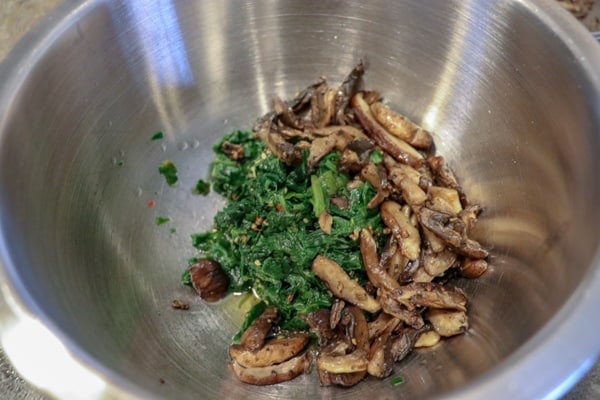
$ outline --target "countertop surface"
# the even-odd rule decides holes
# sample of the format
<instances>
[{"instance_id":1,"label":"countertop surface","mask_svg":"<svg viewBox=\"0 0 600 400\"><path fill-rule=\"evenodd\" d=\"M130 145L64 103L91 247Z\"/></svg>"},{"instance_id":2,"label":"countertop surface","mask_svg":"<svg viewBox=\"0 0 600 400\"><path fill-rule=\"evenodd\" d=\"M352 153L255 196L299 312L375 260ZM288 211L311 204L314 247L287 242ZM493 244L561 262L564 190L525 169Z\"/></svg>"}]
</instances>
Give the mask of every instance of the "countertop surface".
<instances>
[{"instance_id":1,"label":"countertop surface","mask_svg":"<svg viewBox=\"0 0 600 400\"><path fill-rule=\"evenodd\" d=\"M0 60L2 60L18 40L37 22L46 15L62 1L60 0L0 0L1 4L0 9ZM38 400L47 398L44 394L32 387L12 368L3 351L0 348L0 399L17 399ZM600 361L591 370L572 390L569 394L565 396L563 400L600 399ZM591 30L600 30L600 6L589 0L569 0L560 2L580 18L581 23ZM586 7L593 7L587 11Z\"/></svg>"}]
</instances>

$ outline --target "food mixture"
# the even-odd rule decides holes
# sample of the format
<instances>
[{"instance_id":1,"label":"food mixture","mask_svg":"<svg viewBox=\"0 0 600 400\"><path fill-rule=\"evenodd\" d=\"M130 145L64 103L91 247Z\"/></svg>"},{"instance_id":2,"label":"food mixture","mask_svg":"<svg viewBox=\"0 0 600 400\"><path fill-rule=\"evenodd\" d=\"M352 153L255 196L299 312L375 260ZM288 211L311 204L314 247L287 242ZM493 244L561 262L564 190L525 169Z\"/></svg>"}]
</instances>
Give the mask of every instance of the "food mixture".
<instances>
[{"instance_id":1,"label":"food mixture","mask_svg":"<svg viewBox=\"0 0 600 400\"><path fill-rule=\"evenodd\" d=\"M261 118L252 132L232 132L214 146L216 157L209 172L212 189L226 197L226 206L215 215L213 229L192 237L199 254L182 276L183 282L193 287L205 301L214 302L233 292L251 292L260 300L252 307L229 349L229 368L238 379L249 384L268 385L290 380L316 366L321 385L353 386L369 375L382 379L392 374L394 365L416 348L433 346L443 339L464 333L468 328L467 297L461 289L452 285L452 277L476 278L486 271L488 252L469 235L482 208L470 202L442 155L436 155L431 133L386 106L379 92L361 89L364 66L360 62L339 86L329 86L323 77L288 101L274 99L272 110Z\"/></svg>"}]
</instances>

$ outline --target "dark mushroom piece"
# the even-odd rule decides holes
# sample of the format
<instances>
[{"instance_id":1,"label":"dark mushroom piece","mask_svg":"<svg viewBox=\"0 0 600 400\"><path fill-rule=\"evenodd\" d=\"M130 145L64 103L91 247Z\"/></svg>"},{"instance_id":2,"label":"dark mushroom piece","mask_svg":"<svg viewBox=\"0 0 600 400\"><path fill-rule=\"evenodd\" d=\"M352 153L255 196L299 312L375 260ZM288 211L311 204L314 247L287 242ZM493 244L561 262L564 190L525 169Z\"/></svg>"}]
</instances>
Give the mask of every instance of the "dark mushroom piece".
<instances>
[{"instance_id":1,"label":"dark mushroom piece","mask_svg":"<svg viewBox=\"0 0 600 400\"><path fill-rule=\"evenodd\" d=\"M401 205L393 201L389 200L381 204L380 208L383 221L387 227L391 229L392 232L399 244L401 253L410 260L414 260L418 259L421 251L421 239L418 229L413 225L408 217L403 213Z\"/></svg>"},{"instance_id":2,"label":"dark mushroom piece","mask_svg":"<svg viewBox=\"0 0 600 400\"><path fill-rule=\"evenodd\" d=\"M211 260L200 260L192 265L189 269L191 281L193 287L203 300L210 302L215 302L221 299L226 295L229 285L229 279L218 262Z\"/></svg>"},{"instance_id":3,"label":"dark mushroom piece","mask_svg":"<svg viewBox=\"0 0 600 400\"><path fill-rule=\"evenodd\" d=\"M267 307L263 313L259 316L253 324L248 327L241 337L240 344L245 348L252 351L262 348L265 342L266 337L277 322L278 318L278 310L274 307Z\"/></svg>"},{"instance_id":4,"label":"dark mushroom piece","mask_svg":"<svg viewBox=\"0 0 600 400\"><path fill-rule=\"evenodd\" d=\"M452 288L433 282L427 282L425 283L412 283L401 286L399 291L394 292L399 302L410 307L422 307L439 308L466 311L467 298L464 292L458 288Z\"/></svg>"},{"instance_id":5,"label":"dark mushroom piece","mask_svg":"<svg viewBox=\"0 0 600 400\"><path fill-rule=\"evenodd\" d=\"M352 121L352 117L348 115L349 105L351 99L357 91L359 87L361 79L365 71L365 67L362 61L356 65L338 88L335 103L335 123L342 125L349 125Z\"/></svg>"},{"instance_id":6,"label":"dark mushroom piece","mask_svg":"<svg viewBox=\"0 0 600 400\"><path fill-rule=\"evenodd\" d=\"M448 214L432 210L424 206L418 213L420 223L438 236L460 254L464 255L471 258L480 259L487 257L489 253L479 243L471 239L466 236L466 225L461 219Z\"/></svg>"},{"instance_id":7,"label":"dark mushroom piece","mask_svg":"<svg viewBox=\"0 0 600 400\"><path fill-rule=\"evenodd\" d=\"M424 162L423 155L403 140L389 133L376 121L372 114L368 104L365 100L362 93L355 94L351 101L352 107L357 118L368 134L376 143L398 161L413 166L417 166Z\"/></svg>"}]
</instances>

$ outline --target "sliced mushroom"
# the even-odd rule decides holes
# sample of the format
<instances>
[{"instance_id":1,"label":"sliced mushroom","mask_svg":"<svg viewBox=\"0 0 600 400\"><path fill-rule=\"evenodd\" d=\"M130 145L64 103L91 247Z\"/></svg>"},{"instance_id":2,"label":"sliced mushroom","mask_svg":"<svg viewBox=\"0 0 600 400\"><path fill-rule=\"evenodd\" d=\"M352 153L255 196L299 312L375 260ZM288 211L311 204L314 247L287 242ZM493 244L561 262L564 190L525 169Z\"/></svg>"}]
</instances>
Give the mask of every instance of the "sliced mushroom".
<instances>
[{"instance_id":1,"label":"sliced mushroom","mask_svg":"<svg viewBox=\"0 0 600 400\"><path fill-rule=\"evenodd\" d=\"M365 100L362 93L356 93L350 102L356 116L369 135L380 147L384 149L393 157L398 161L413 166L423 163L424 158L420 153L407 143L401 139L387 132L375 119L372 114L368 104Z\"/></svg>"},{"instance_id":2,"label":"sliced mushroom","mask_svg":"<svg viewBox=\"0 0 600 400\"><path fill-rule=\"evenodd\" d=\"M428 246L434 253L438 253L444 251L447 247L444 241L438 236L426 227L421 224L421 232L423 233L422 237L426 242Z\"/></svg>"},{"instance_id":3,"label":"sliced mushroom","mask_svg":"<svg viewBox=\"0 0 600 400\"><path fill-rule=\"evenodd\" d=\"M340 321L342 317L342 314L346 305L344 301L340 299L335 299L332 305L330 315L330 319L329 321L330 325L330 329L335 329Z\"/></svg>"},{"instance_id":4,"label":"sliced mushroom","mask_svg":"<svg viewBox=\"0 0 600 400\"><path fill-rule=\"evenodd\" d=\"M466 227L463 221L459 218L424 207L419 212L419 221L428 229L437 235L458 252L468 257L479 259L487 257L489 253L479 243L471 239L466 236Z\"/></svg>"},{"instance_id":5,"label":"sliced mushroom","mask_svg":"<svg viewBox=\"0 0 600 400\"><path fill-rule=\"evenodd\" d=\"M455 189L437 186L431 186L428 191L429 197L429 207L434 210L455 216L459 214L463 210L458 191Z\"/></svg>"},{"instance_id":6,"label":"sliced mushroom","mask_svg":"<svg viewBox=\"0 0 600 400\"><path fill-rule=\"evenodd\" d=\"M345 300L363 309L372 313L379 311L381 307L377 301L368 294L365 290L357 281L352 279L337 263L323 256L318 255L313 262L312 267L313 272L321 279L322 279L334 296Z\"/></svg>"},{"instance_id":7,"label":"sliced mushroom","mask_svg":"<svg viewBox=\"0 0 600 400\"><path fill-rule=\"evenodd\" d=\"M416 148L427 149L431 147L433 142L431 134L427 131L411 121L407 118L393 111L381 102L376 102L371 105L371 110L376 120L389 132L405 141Z\"/></svg>"},{"instance_id":8,"label":"sliced mushroom","mask_svg":"<svg viewBox=\"0 0 600 400\"><path fill-rule=\"evenodd\" d=\"M293 144L287 141L279 134L275 132L269 132L267 135L266 142L269 149L282 161L288 165L298 165L302 160L302 153L299 147L297 147Z\"/></svg>"},{"instance_id":9,"label":"sliced mushroom","mask_svg":"<svg viewBox=\"0 0 600 400\"><path fill-rule=\"evenodd\" d=\"M378 315L376 319L368 323L369 340L372 341L377 337L379 337L381 334L387 327L391 320L395 318L388 314L383 312Z\"/></svg>"},{"instance_id":10,"label":"sliced mushroom","mask_svg":"<svg viewBox=\"0 0 600 400\"><path fill-rule=\"evenodd\" d=\"M279 117L284 124L292 128L302 130L304 127L304 123L300 117L295 114L293 110L286 101L279 98L275 98L273 102L273 108L275 112L277 117Z\"/></svg>"},{"instance_id":11,"label":"sliced mushroom","mask_svg":"<svg viewBox=\"0 0 600 400\"><path fill-rule=\"evenodd\" d=\"M429 327L425 325L419 329L407 328L402 330L399 335L395 336L392 340L391 351L392 356L395 362L397 362L405 358L413 349L416 342L423 331L430 329Z\"/></svg>"},{"instance_id":12,"label":"sliced mushroom","mask_svg":"<svg viewBox=\"0 0 600 400\"><path fill-rule=\"evenodd\" d=\"M447 250L437 253L429 250L423 252L422 266L426 273L432 277L436 277L444 275L448 269L449 269L454 265L457 260L457 255L455 252L445 249Z\"/></svg>"},{"instance_id":13,"label":"sliced mushroom","mask_svg":"<svg viewBox=\"0 0 600 400\"><path fill-rule=\"evenodd\" d=\"M378 288L383 288L389 291L392 291L399 288L400 286L397 281L393 280L388 274L386 270L380 264L377 252L376 243L371 233L368 229L362 229L360 233L360 246L363 263L369 279L374 286Z\"/></svg>"},{"instance_id":14,"label":"sliced mushroom","mask_svg":"<svg viewBox=\"0 0 600 400\"><path fill-rule=\"evenodd\" d=\"M431 309L430 309L426 312L425 317L431 324L436 332L441 336L447 337L457 335L465 332L469 328L466 312L462 310Z\"/></svg>"},{"instance_id":15,"label":"sliced mushroom","mask_svg":"<svg viewBox=\"0 0 600 400\"><path fill-rule=\"evenodd\" d=\"M388 324L386 328L373 342L371 346L367 371L372 376L383 378L389 376L393 369L394 360L391 349L392 347L392 341L391 337L392 333L401 322L399 319L394 318Z\"/></svg>"},{"instance_id":16,"label":"sliced mushroom","mask_svg":"<svg viewBox=\"0 0 600 400\"><path fill-rule=\"evenodd\" d=\"M399 186L401 190L403 199L414 209L417 209L421 206L427 201L428 197L427 193L416 183L410 180L406 179L401 181Z\"/></svg>"},{"instance_id":17,"label":"sliced mushroom","mask_svg":"<svg viewBox=\"0 0 600 400\"><path fill-rule=\"evenodd\" d=\"M331 152L334 148L336 144L337 139L334 135L317 138L311 142L310 149L308 159L308 164L310 168L315 167L322 158Z\"/></svg>"},{"instance_id":18,"label":"sliced mushroom","mask_svg":"<svg viewBox=\"0 0 600 400\"><path fill-rule=\"evenodd\" d=\"M302 374L307 373L310 369L312 358L310 352L304 352L304 353L289 360L279 364L263 367L245 368L234 360L229 361L229 368L239 380L245 383L256 385L270 385L279 383L293 379Z\"/></svg>"},{"instance_id":19,"label":"sliced mushroom","mask_svg":"<svg viewBox=\"0 0 600 400\"><path fill-rule=\"evenodd\" d=\"M332 231L333 217L326 211L328 210L323 210L320 215L318 219L318 224L321 229L325 234L330 235Z\"/></svg>"},{"instance_id":20,"label":"sliced mushroom","mask_svg":"<svg viewBox=\"0 0 600 400\"><path fill-rule=\"evenodd\" d=\"M312 124L316 127L323 127L329 125L333 118L335 113L336 96L337 92L336 89L330 88L324 83L316 88L313 93L311 99L311 116Z\"/></svg>"},{"instance_id":21,"label":"sliced mushroom","mask_svg":"<svg viewBox=\"0 0 600 400\"><path fill-rule=\"evenodd\" d=\"M384 312L393 316L399 319L415 329L418 329L424 326L424 321L418 310L412 307L412 309L408 309L405 303L401 300L399 296L391 293L385 290L380 291L379 301Z\"/></svg>"},{"instance_id":22,"label":"sliced mushroom","mask_svg":"<svg viewBox=\"0 0 600 400\"><path fill-rule=\"evenodd\" d=\"M486 260L482 259L476 259L466 258L463 262L460 268L461 275L467 278L472 278L470 279L476 278L482 275L488 269L488 264Z\"/></svg>"},{"instance_id":23,"label":"sliced mushroom","mask_svg":"<svg viewBox=\"0 0 600 400\"><path fill-rule=\"evenodd\" d=\"M355 385L365 378L367 371L361 371L353 373L342 373L338 374L330 373L324 370L318 370L318 374L321 386L327 386L334 385L346 387L350 387Z\"/></svg>"},{"instance_id":24,"label":"sliced mushroom","mask_svg":"<svg viewBox=\"0 0 600 400\"><path fill-rule=\"evenodd\" d=\"M421 243L420 236L418 229L411 224L410 220L402 211L402 207L397 203L393 201L386 201L380 205L381 216L386 226L391 229L400 246L401 253L410 260L415 260L419 257L421 249L420 248Z\"/></svg>"},{"instance_id":25,"label":"sliced mushroom","mask_svg":"<svg viewBox=\"0 0 600 400\"><path fill-rule=\"evenodd\" d=\"M401 286L400 290L396 292L398 301L405 305L417 307L425 307L451 309L462 311L466 311L467 298L463 291L458 288L452 288L432 282L426 283L413 283Z\"/></svg>"},{"instance_id":26,"label":"sliced mushroom","mask_svg":"<svg viewBox=\"0 0 600 400\"><path fill-rule=\"evenodd\" d=\"M414 348L421 348L432 347L441 341L441 336L434 330L430 330L420 334L414 345Z\"/></svg>"},{"instance_id":27,"label":"sliced mushroom","mask_svg":"<svg viewBox=\"0 0 600 400\"><path fill-rule=\"evenodd\" d=\"M361 349L359 349L345 355L332 355L320 353L317 357L316 364L318 369L326 371L329 373L349 373L366 371L368 366L368 352Z\"/></svg>"},{"instance_id":28,"label":"sliced mushroom","mask_svg":"<svg viewBox=\"0 0 600 400\"><path fill-rule=\"evenodd\" d=\"M310 331L316 334L318 338L319 342L319 346L323 347L332 341L336 337L336 333L331 327L331 313L329 309L320 309L303 316L303 318L307 323L309 325Z\"/></svg>"},{"instance_id":29,"label":"sliced mushroom","mask_svg":"<svg viewBox=\"0 0 600 400\"><path fill-rule=\"evenodd\" d=\"M352 121L348 114L348 107L351 99L358 90L362 76L364 75L365 69L364 65L361 60L353 69L338 88L336 100L335 123L343 125L349 125Z\"/></svg>"},{"instance_id":30,"label":"sliced mushroom","mask_svg":"<svg viewBox=\"0 0 600 400\"><path fill-rule=\"evenodd\" d=\"M286 361L300 353L306 346L309 340L309 335L303 332L299 332L286 337L276 338L267 341L260 349L253 351L249 350L241 345L235 345L230 346L229 353L230 357L243 367L263 367L276 364Z\"/></svg>"},{"instance_id":31,"label":"sliced mushroom","mask_svg":"<svg viewBox=\"0 0 600 400\"><path fill-rule=\"evenodd\" d=\"M253 324L249 326L243 334L240 340L241 346L252 351L262 348L265 342L266 337L270 331L277 322L278 318L278 313L276 307L267 307L263 313L259 316Z\"/></svg>"},{"instance_id":32,"label":"sliced mushroom","mask_svg":"<svg viewBox=\"0 0 600 400\"><path fill-rule=\"evenodd\" d=\"M447 187L457 190L460 196L463 207L467 206L467 202L466 197L463 190L455 176L453 172L449 167L443 157L438 155L427 158L427 163L431 168L435 176L435 179L440 186Z\"/></svg>"}]
</instances>

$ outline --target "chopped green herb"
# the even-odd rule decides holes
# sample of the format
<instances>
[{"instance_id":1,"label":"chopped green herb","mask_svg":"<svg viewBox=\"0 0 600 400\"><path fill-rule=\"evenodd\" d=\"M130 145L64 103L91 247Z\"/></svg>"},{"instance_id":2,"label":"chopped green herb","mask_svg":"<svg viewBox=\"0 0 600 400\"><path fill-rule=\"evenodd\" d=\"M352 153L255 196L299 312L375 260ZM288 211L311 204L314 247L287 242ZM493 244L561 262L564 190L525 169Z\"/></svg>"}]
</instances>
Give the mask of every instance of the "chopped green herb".
<instances>
[{"instance_id":1,"label":"chopped green herb","mask_svg":"<svg viewBox=\"0 0 600 400\"><path fill-rule=\"evenodd\" d=\"M123 160L119 160L118 162L117 160L117 166L122 166L124 165L124 161Z\"/></svg>"},{"instance_id":2,"label":"chopped green herb","mask_svg":"<svg viewBox=\"0 0 600 400\"><path fill-rule=\"evenodd\" d=\"M382 239L383 225L378 209L369 209L365 206L377 192L368 182L348 189L349 177L338 169L339 152L330 153L321 160L314 172L307 165L308 151L299 166L288 167L271 153L266 151L266 144L249 133L238 131L226 136L214 148L217 156L211 166L210 175L213 190L229 199L223 209L216 214L211 231L192 235L193 243L200 253L199 257L218 261L230 279L230 290L238 292L253 291L263 301L278 308L283 329L307 328L300 315L331 306L331 296L326 286L311 270L312 261L319 253L337 262L353 277L363 284L367 281L356 232L365 227L371 227L377 240ZM244 147L244 159L232 160L223 150L221 145L226 142ZM317 218L324 209L333 219L331 234L326 234L320 228ZM347 198L348 207L340 208L329 200L333 196ZM182 281L187 282L189 278L184 274Z\"/></svg>"},{"instance_id":3,"label":"chopped green herb","mask_svg":"<svg viewBox=\"0 0 600 400\"><path fill-rule=\"evenodd\" d=\"M197 183L193 191L193 193L201 195L207 195L210 191L210 183L200 179Z\"/></svg>"},{"instance_id":4,"label":"chopped green herb","mask_svg":"<svg viewBox=\"0 0 600 400\"><path fill-rule=\"evenodd\" d=\"M152 135L151 140L153 140L153 141L162 139L164 136L163 132L161 131L159 131Z\"/></svg>"},{"instance_id":5,"label":"chopped green herb","mask_svg":"<svg viewBox=\"0 0 600 400\"><path fill-rule=\"evenodd\" d=\"M170 233L176 233L176 228L170 228Z\"/></svg>"},{"instance_id":6,"label":"chopped green herb","mask_svg":"<svg viewBox=\"0 0 600 400\"><path fill-rule=\"evenodd\" d=\"M169 217L161 216L157 216L155 220L156 225L161 225L166 223L170 221L170 219Z\"/></svg>"},{"instance_id":7,"label":"chopped green herb","mask_svg":"<svg viewBox=\"0 0 600 400\"><path fill-rule=\"evenodd\" d=\"M383 160L383 154L382 150L378 149L377 149L373 151L370 156L370 160L375 164L380 164Z\"/></svg>"},{"instance_id":8,"label":"chopped green herb","mask_svg":"<svg viewBox=\"0 0 600 400\"><path fill-rule=\"evenodd\" d=\"M164 176L166 181L169 186L174 186L178 179L177 172L177 168L171 160L164 160L159 167L159 173Z\"/></svg>"},{"instance_id":9,"label":"chopped green herb","mask_svg":"<svg viewBox=\"0 0 600 400\"><path fill-rule=\"evenodd\" d=\"M399 376L392 378L390 382L392 386L398 386L404 383L404 379L402 376Z\"/></svg>"}]
</instances>

